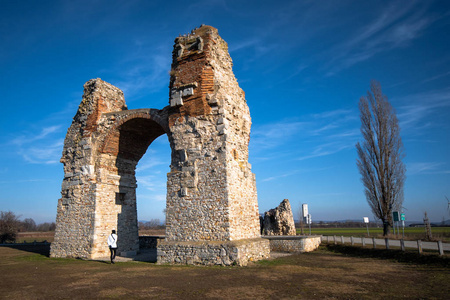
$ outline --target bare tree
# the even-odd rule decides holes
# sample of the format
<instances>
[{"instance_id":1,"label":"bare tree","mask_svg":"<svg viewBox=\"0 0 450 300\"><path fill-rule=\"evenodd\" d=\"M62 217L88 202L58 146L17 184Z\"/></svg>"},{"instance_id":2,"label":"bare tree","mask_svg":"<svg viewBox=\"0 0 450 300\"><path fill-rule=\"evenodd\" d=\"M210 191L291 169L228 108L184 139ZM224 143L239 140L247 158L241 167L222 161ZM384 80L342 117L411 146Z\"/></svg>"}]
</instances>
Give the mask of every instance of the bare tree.
<instances>
[{"instance_id":1,"label":"bare tree","mask_svg":"<svg viewBox=\"0 0 450 300\"><path fill-rule=\"evenodd\" d=\"M22 222L21 227L22 227L21 230L26 231L35 231L37 226L35 222L32 218L27 218Z\"/></svg>"},{"instance_id":2,"label":"bare tree","mask_svg":"<svg viewBox=\"0 0 450 300\"><path fill-rule=\"evenodd\" d=\"M0 243L4 243L8 241L10 242L14 242L16 240L16 236L18 231L20 222L18 218L13 212L9 211L7 212L1 211L0 214Z\"/></svg>"},{"instance_id":3,"label":"bare tree","mask_svg":"<svg viewBox=\"0 0 450 300\"><path fill-rule=\"evenodd\" d=\"M359 104L361 124L361 131L363 138L361 145L358 141L356 145L358 155L357 164L365 190L366 199L375 216L381 220L383 224L383 235L388 235L392 226L392 211L401 209L403 200L403 189L406 169L402 161L404 157L403 146L400 134L400 129L395 111L388 101L387 97L383 95L380 84L376 81L371 81L371 88L366 97L361 97Z\"/></svg>"}]
</instances>

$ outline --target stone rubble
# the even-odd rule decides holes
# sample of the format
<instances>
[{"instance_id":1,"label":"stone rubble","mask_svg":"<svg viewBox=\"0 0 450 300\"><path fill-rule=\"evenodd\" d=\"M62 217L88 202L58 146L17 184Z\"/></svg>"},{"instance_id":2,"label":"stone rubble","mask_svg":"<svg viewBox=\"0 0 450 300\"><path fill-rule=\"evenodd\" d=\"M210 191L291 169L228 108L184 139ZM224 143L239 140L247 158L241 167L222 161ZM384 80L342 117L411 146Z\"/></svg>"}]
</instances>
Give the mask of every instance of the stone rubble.
<instances>
[{"instance_id":1,"label":"stone rubble","mask_svg":"<svg viewBox=\"0 0 450 300\"><path fill-rule=\"evenodd\" d=\"M284 199L277 208L272 209L264 213L264 216L261 221L261 231L263 235L296 235L295 224L291 207L290 203L288 199Z\"/></svg>"}]
</instances>

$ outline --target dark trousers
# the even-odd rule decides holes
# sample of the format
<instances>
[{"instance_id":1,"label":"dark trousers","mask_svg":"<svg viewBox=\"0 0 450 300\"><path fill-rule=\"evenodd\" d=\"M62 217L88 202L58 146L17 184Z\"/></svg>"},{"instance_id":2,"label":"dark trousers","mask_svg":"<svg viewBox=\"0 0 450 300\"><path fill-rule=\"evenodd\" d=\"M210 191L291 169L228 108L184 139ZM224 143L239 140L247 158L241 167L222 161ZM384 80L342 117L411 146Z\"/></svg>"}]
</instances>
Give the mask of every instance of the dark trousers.
<instances>
[{"instance_id":1,"label":"dark trousers","mask_svg":"<svg viewBox=\"0 0 450 300\"><path fill-rule=\"evenodd\" d=\"M111 248L110 246L110 259L112 263L113 261L114 260L116 256L116 252L117 248Z\"/></svg>"}]
</instances>

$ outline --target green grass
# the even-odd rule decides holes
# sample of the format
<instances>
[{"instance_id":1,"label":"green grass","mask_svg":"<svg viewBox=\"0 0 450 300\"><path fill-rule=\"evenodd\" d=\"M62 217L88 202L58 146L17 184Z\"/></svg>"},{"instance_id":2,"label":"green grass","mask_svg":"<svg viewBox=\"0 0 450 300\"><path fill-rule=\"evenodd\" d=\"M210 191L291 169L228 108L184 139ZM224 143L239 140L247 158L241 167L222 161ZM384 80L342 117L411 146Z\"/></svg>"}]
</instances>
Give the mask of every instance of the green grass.
<instances>
[{"instance_id":1,"label":"green grass","mask_svg":"<svg viewBox=\"0 0 450 300\"><path fill-rule=\"evenodd\" d=\"M43 242L45 241L50 242L52 241L48 238L43 237L29 238L31 237L26 238L18 237L20 238L16 238L16 243L22 243L26 242L27 243L31 243L36 241L37 242Z\"/></svg>"}]
</instances>

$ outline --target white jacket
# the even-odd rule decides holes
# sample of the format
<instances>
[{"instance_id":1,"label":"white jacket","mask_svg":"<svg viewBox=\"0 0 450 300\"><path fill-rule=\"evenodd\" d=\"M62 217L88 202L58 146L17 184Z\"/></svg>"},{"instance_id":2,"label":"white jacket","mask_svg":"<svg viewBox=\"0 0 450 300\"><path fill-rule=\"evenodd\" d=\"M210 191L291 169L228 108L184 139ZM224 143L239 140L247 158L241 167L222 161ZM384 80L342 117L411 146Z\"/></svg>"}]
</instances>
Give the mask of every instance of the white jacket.
<instances>
[{"instance_id":1,"label":"white jacket","mask_svg":"<svg viewBox=\"0 0 450 300\"><path fill-rule=\"evenodd\" d=\"M117 248L117 235L115 234L111 234L108 238L107 243L109 247L113 248Z\"/></svg>"}]
</instances>

